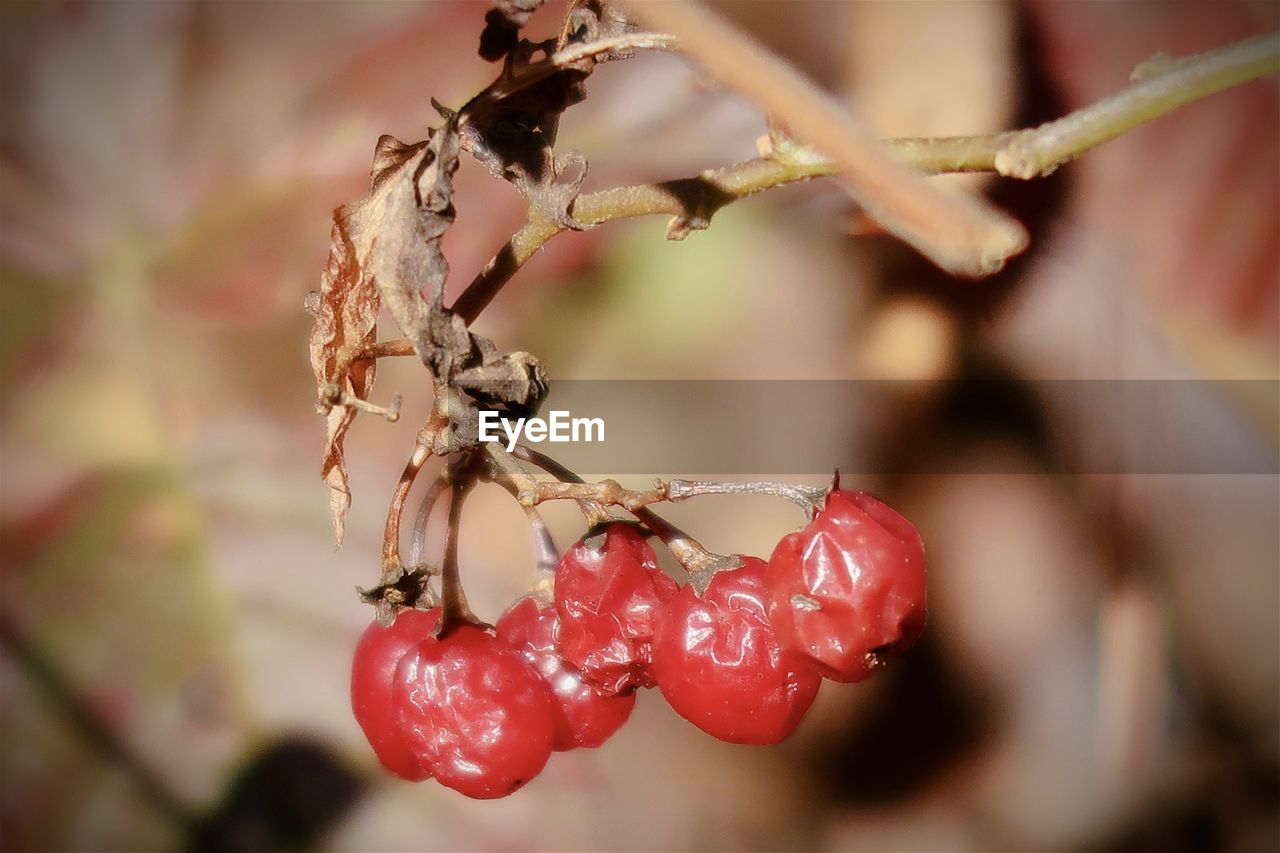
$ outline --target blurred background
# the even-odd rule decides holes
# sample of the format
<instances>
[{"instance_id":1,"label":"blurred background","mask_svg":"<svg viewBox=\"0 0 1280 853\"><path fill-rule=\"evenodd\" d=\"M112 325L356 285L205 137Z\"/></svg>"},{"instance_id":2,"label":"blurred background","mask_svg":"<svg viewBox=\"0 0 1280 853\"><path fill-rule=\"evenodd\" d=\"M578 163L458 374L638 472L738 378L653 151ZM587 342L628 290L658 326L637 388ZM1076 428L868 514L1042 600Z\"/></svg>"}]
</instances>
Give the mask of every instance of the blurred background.
<instances>
[{"instance_id":1,"label":"blurred background","mask_svg":"<svg viewBox=\"0 0 1280 853\"><path fill-rule=\"evenodd\" d=\"M1280 332L1280 105L1274 77L1211 97L1122 137L1039 182L943 178L987 193L1030 227L1032 248L993 280L955 282L886 237L864 236L845 196L824 182L769 192L724 209L709 230L669 244L658 217L558 237L514 279L476 326L506 348L536 352L554 378L949 379L936 394L905 394L876 411L875 441L832 431L833 458L855 443L871 474L845 481L885 496L921 526L930 553L930 628L915 651L863 686L826 685L798 734L778 748L733 747L703 736L646 693L629 724L602 749L556 755L540 779L507 800L473 803L433 784L403 784L380 772L348 709L349 655L371 615L353 589L375 582L383 513L428 401L422 373L404 358L381 368L374 401L406 396L401 423L358 418L347 446L354 498L344 549L333 551L302 297L319 284L334 206L365 194L373 144L382 132L412 142L438 121L428 98L457 108L496 73L474 53L484 2L4 3L0 19L0 849L976 849L1265 850L1280 847L1280 482L1275 474ZM1158 51L1185 55L1278 27L1276 3L730 2L716 5L849 103L882 136L980 133L1037 124L1124 87L1133 66ZM562 123L559 146L590 158L586 189L676 177L753 156L763 116L674 55L603 65ZM1077 467L1063 448L1104 453L1133 433L1043 401L1038 382L1249 378L1212 398L1211 408L1248 427L1258 474L1174 474ZM463 524L462 561L473 605L491 620L533 580L533 549L520 512L499 489L479 490ZM524 219L519 195L464 158L447 249L455 295ZM792 507L728 497L677 506L668 514L717 550L764 554L801 520ZM550 514L562 546L582 532L571 508ZM554 1L529 24L533 38L552 32L561 9Z\"/></svg>"}]
</instances>

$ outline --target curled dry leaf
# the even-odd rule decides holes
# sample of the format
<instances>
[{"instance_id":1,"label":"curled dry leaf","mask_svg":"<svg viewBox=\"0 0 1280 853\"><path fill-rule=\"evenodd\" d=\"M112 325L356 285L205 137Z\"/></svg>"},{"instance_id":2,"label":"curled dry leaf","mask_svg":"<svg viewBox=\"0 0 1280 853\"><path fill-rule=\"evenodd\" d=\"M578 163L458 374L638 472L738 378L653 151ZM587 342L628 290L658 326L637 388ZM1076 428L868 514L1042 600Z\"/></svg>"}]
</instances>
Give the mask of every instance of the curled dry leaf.
<instances>
[{"instance_id":1,"label":"curled dry leaf","mask_svg":"<svg viewBox=\"0 0 1280 853\"><path fill-rule=\"evenodd\" d=\"M441 246L442 238L455 219L452 177L458 166L459 148L456 117L450 117L441 128L431 131L430 139L398 165L387 167L392 170L365 203L361 213L362 225L372 231L366 265L388 310L424 364L431 368L435 376L447 380L457 368L453 362L471 350L471 341L464 322L443 310L443 293L449 267Z\"/></svg>"},{"instance_id":2,"label":"curled dry leaf","mask_svg":"<svg viewBox=\"0 0 1280 853\"><path fill-rule=\"evenodd\" d=\"M440 568L430 565L421 565L409 568L400 566L384 574L376 586L368 590L356 587L361 601L375 606L377 621L385 627L389 628L402 608L429 610L439 604L438 598L430 583L430 577L440 574Z\"/></svg>"},{"instance_id":3,"label":"curled dry leaf","mask_svg":"<svg viewBox=\"0 0 1280 853\"><path fill-rule=\"evenodd\" d=\"M376 323L382 300L372 262L386 224L401 229L393 203L407 178L417 172L429 143L406 144L386 135L377 142L371 174L371 188L368 197L335 209L330 249L319 292L309 294L306 305L314 320L309 342L310 360L316 378L320 408L327 418L327 434L321 473L330 489L330 506L337 546L342 544L345 516L351 500L343 450L344 439L357 409L340 401L345 397L367 401L376 373L376 362L358 359L361 352L377 341Z\"/></svg>"},{"instance_id":4,"label":"curled dry leaf","mask_svg":"<svg viewBox=\"0 0 1280 853\"><path fill-rule=\"evenodd\" d=\"M518 40L518 31L525 26L529 18L542 4L545 0L495 0L493 6L485 15L485 28L481 36L479 51L480 56L487 61L496 61L514 49Z\"/></svg>"},{"instance_id":5,"label":"curled dry leaf","mask_svg":"<svg viewBox=\"0 0 1280 853\"><path fill-rule=\"evenodd\" d=\"M460 145L486 167L490 174L513 183L538 215L565 228L584 229L569 213L587 172L587 158L575 151L556 157L554 147L560 114L586 97L583 83L598 63L625 56L624 51L607 51L572 54L572 61L560 62L556 56L567 47L588 44L624 34L629 26L614 8L597 0L581 0L570 7L557 40L536 43L521 39L507 51L501 76L462 108L459 114Z\"/></svg>"}]
</instances>

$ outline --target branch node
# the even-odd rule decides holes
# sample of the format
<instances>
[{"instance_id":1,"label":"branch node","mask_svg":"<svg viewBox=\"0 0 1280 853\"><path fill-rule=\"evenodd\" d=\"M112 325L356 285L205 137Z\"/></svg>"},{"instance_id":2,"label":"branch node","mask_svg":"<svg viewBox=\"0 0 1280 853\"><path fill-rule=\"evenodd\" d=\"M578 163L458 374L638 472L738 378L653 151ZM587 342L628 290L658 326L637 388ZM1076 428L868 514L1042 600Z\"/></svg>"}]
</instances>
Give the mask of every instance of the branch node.
<instances>
[{"instance_id":1,"label":"branch node","mask_svg":"<svg viewBox=\"0 0 1280 853\"><path fill-rule=\"evenodd\" d=\"M1057 168L1057 163L1041 164L1038 150L1036 130L1024 130L1012 134L1004 146L996 153L994 163L996 171L1001 176L1027 180L1052 174Z\"/></svg>"}]
</instances>

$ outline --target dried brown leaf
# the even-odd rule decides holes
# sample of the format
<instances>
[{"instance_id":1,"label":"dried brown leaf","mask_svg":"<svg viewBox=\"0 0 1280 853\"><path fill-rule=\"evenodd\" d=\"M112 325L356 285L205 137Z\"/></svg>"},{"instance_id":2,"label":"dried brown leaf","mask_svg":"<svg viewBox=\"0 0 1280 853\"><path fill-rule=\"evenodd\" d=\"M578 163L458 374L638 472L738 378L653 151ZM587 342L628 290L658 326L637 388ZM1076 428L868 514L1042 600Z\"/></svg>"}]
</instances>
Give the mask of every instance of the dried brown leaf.
<instances>
[{"instance_id":1,"label":"dried brown leaf","mask_svg":"<svg viewBox=\"0 0 1280 853\"><path fill-rule=\"evenodd\" d=\"M545 0L494 0L493 7L485 15L486 26L481 36L479 55L487 61L496 61L514 49L518 41L518 31L525 26L529 18Z\"/></svg>"},{"instance_id":2,"label":"dried brown leaf","mask_svg":"<svg viewBox=\"0 0 1280 853\"><path fill-rule=\"evenodd\" d=\"M369 197L340 207L335 211L329 253L319 292L308 294L307 307L314 320L309 342L310 360L316 378L319 404L326 417L326 438L321 475L330 488L330 505L337 546L342 544L345 516L351 501L342 443L357 411L341 401L345 398L367 400L376 375L375 361L356 361L362 351L377 341L376 323L381 304L380 293L367 263L383 224L386 197L396 185L395 177L413 166L415 156L427 148L427 142L408 145L386 135L376 144Z\"/></svg>"},{"instance_id":3,"label":"dried brown leaf","mask_svg":"<svg viewBox=\"0 0 1280 853\"><path fill-rule=\"evenodd\" d=\"M378 228L365 265L391 315L424 363L439 377L446 379L454 373L456 356L468 353L472 345L464 322L443 310L444 288L449 266L441 248L442 238L455 219L452 177L458 166L459 144L456 119L450 119L440 128L433 131L430 140L416 154L387 174L372 197L377 203L365 212L366 225Z\"/></svg>"},{"instance_id":4,"label":"dried brown leaf","mask_svg":"<svg viewBox=\"0 0 1280 853\"><path fill-rule=\"evenodd\" d=\"M586 98L583 83L598 63L623 56L625 51L586 52L570 64L557 63L554 54L571 46L588 44L622 35L629 25L614 8L597 0L581 0L569 7L558 39L537 43L521 40L509 50L501 76L460 110L461 147L473 155L494 176L512 182L540 216L567 228L584 229L569 213L587 172L587 160L577 151L557 157L553 151L561 112Z\"/></svg>"}]
</instances>

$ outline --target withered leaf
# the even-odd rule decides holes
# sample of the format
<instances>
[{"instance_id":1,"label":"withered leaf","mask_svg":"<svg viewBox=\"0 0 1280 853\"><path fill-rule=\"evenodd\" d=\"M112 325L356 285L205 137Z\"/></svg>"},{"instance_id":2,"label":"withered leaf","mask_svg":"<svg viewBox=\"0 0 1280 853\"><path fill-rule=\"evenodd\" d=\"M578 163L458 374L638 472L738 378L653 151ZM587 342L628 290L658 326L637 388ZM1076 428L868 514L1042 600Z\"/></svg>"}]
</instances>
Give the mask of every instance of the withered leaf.
<instances>
[{"instance_id":1,"label":"withered leaf","mask_svg":"<svg viewBox=\"0 0 1280 853\"><path fill-rule=\"evenodd\" d=\"M408 608L427 610L438 604L438 598L430 583L430 578L440 573L438 566L422 565L411 568L400 566L383 575L378 585L368 590L357 587L357 592L362 602L374 605L377 620L385 627L390 627L401 609Z\"/></svg>"},{"instance_id":2,"label":"withered leaf","mask_svg":"<svg viewBox=\"0 0 1280 853\"><path fill-rule=\"evenodd\" d=\"M609 53L594 54L564 66L552 61L553 52L575 44L588 43L626 32L627 22L610 6L597 0L580 0L571 6L558 39L540 43L521 40L508 51L501 76L460 110L460 139L463 149L472 154L492 175L513 183L539 215L564 227L579 229L586 227L574 220L570 212L587 172L586 159L577 151L556 158L554 148L559 119L564 110L586 98L583 83L597 63L618 57ZM540 54L545 58L535 63L534 57Z\"/></svg>"},{"instance_id":3,"label":"withered leaf","mask_svg":"<svg viewBox=\"0 0 1280 853\"><path fill-rule=\"evenodd\" d=\"M486 26L481 36L479 55L487 61L496 61L511 51L517 44L519 30L524 27L530 17L542 4L545 0L495 0L493 6L485 15Z\"/></svg>"},{"instance_id":4,"label":"withered leaf","mask_svg":"<svg viewBox=\"0 0 1280 853\"><path fill-rule=\"evenodd\" d=\"M454 360L472 347L465 322L443 309L444 288L449 266L441 247L442 238L455 219L452 177L458 166L459 150L457 122L455 117L434 131L423 149L386 178L378 189L377 231L366 265L388 310L421 359L439 377L447 380L455 370Z\"/></svg>"},{"instance_id":5,"label":"withered leaf","mask_svg":"<svg viewBox=\"0 0 1280 853\"><path fill-rule=\"evenodd\" d=\"M376 375L376 362L356 360L362 351L377 341L376 323L381 304L380 294L367 262L382 225L386 196L395 183L395 176L412 167L416 156L426 149L426 142L407 145L385 135L377 143L371 175L371 191L367 198L341 206L335 211L329 253L319 292L308 295L307 307L314 319L309 341L310 361L315 375L320 408L326 415L326 439L321 473L330 490L330 508L338 547L343 541L345 517L351 498L342 445L357 410L340 402L343 396L367 400Z\"/></svg>"}]
</instances>

